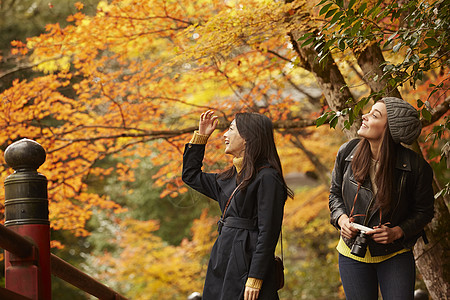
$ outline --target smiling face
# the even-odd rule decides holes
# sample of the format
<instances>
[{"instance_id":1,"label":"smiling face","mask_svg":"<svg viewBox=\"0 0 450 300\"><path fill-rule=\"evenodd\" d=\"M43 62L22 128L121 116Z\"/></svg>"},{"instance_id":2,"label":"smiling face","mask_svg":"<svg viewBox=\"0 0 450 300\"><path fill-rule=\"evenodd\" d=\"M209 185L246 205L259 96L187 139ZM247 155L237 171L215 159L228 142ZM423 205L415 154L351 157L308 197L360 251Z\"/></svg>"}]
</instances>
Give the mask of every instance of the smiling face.
<instances>
[{"instance_id":1,"label":"smiling face","mask_svg":"<svg viewBox=\"0 0 450 300\"><path fill-rule=\"evenodd\" d=\"M237 129L236 125L235 120L233 120L228 130L225 132L224 136L226 148L225 149L225 153L233 155L235 157L241 157L244 155L245 145L245 141L240 135Z\"/></svg>"},{"instance_id":2,"label":"smiling face","mask_svg":"<svg viewBox=\"0 0 450 300\"><path fill-rule=\"evenodd\" d=\"M387 120L387 112L385 104L382 102L377 102L372 106L371 111L367 114L363 115L362 120L362 124L360 128L357 132L359 136L363 137L370 141L375 142L381 141L386 128Z\"/></svg>"}]
</instances>

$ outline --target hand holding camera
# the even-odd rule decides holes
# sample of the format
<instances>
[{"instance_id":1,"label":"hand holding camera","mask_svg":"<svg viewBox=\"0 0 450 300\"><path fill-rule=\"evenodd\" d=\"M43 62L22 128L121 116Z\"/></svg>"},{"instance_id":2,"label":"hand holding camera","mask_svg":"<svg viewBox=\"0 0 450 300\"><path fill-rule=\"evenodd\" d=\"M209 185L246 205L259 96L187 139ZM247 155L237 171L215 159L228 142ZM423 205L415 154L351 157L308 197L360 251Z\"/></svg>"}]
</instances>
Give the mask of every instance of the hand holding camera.
<instances>
[{"instance_id":1,"label":"hand holding camera","mask_svg":"<svg viewBox=\"0 0 450 300\"><path fill-rule=\"evenodd\" d=\"M357 229L351 225L351 222L353 222L353 218L349 218L346 214L342 214L338 221L338 224L340 228L342 237L349 239L353 238L357 235L358 231L358 229Z\"/></svg>"},{"instance_id":2,"label":"hand holding camera","mask_svg":"<svg viewBox=\"0 0 450 300\"><path fill-rule=\"evenodd\" d=\"M390 223L386 223L386 224L375 227L370 233L373 240L378 243L383 244L388 244L393 242L398 239L402 238L404 235L404 233L400 226L391 227L385 226L389 224Z\"/></svg>"},{"instance_id":3,"label":"hand holding camera","mask_svg":"<svg viewBox=\"0 0 450 300\"><path fill-rule=\"evenodd\" d=\"M359 230L354 243L351 249L351 254L355 255L359 257L364 257L366 253L367 247L367 243L369 238L368 232L372 231L374 230L370 228L360 224L352 222L350 225L355 228Z\"/></svg>"}]
</instances>

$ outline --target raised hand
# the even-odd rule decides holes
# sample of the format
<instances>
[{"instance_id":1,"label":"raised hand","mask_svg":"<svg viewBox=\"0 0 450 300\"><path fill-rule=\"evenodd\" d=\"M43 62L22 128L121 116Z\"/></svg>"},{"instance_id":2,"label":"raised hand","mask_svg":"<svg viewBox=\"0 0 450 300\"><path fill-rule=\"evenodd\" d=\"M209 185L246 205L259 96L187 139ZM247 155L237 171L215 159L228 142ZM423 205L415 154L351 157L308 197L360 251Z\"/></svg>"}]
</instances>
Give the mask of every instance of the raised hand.
<instances>
[{"instance_id":1,"label":"raised hand","mask_svg":"<svg viewBox=\"0 0 450 300\"><path fill-rule=\"evenodd\" d=\"M209 135L216 129L218 122L218 117L214 115L214 111L209 110L201 114L199 124L199 134L205 135Z\"/></svg>"}]
</instances>

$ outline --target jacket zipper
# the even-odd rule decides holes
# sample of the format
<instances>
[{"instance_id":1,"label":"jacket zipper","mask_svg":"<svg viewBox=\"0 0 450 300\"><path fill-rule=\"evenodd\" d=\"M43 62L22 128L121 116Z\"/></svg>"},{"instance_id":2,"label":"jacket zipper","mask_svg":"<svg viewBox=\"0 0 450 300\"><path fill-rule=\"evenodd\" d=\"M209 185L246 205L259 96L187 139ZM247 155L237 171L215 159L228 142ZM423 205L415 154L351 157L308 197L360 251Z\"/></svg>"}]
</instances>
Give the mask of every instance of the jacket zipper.
<instances>
[{"instance_id":1,"label":"jacket zipper","mask_svg":"<svg viewBox=\"0 0 450 300\"><path fill-rule=\"evenodd\" d=\"M372 193L372 197L366 210L365 218L363 224L364 225L366 226L368 222L368 214L371 207L373 203L374 198L373 195L373 191L370 189L361 185L361 188L365 188L364 189L371 192ZM357 186L357 185L353 180L349 180L352 184Z\"/></svg>"},{"instance_id":2,"label":"jacket zipper","mask_svg":"<svg viewBox=\"0 0 450 300\"><path fill-rule=\"evenodd\" d=\"M375 198L375 197L372 196L372 197L366 210L365 218L363 223L365 223L362 225L367 226L370 218L369 217L369 211L373 204L373 202Z\"/></svg>"},{"instance_id":3,"label":"jacket zipper","mask_svg":"<svg viewBox=\"0 0 450 300\"><path fill-rule=\"evenodd\" d=\"M391 221L393 216L394 216L395 212L398 207L399 203L401 199L403 188L405 176L405 171L403 171L402 174L401 182L400 184L400 188L399 197L398 197L396 205L393 211L392 212L391 217Z\"/></svg>"}]
</instances>

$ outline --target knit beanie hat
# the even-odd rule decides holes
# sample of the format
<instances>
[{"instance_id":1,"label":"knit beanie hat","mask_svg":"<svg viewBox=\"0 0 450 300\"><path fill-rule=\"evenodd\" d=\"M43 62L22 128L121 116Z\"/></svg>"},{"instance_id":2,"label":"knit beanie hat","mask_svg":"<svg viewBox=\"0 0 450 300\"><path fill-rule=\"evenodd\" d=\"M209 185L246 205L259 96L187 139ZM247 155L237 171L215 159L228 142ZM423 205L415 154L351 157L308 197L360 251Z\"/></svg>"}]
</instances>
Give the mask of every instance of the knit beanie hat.
<instances>
[{"instance_id":1,"label":"knit beanie hat","mask_svg":"<svg viewBox=\"0 0 450 300\"><path fill-rule=\"evenodd\" d=\"M401 99L394 97L387 97L380 99L385 103L387 111L387 118L390 131L392 137L395 143L400 143L411 144L417 139L421 132L422 127L417 110L411 105L407 102Z\"/></svg>"}]
</instances>

